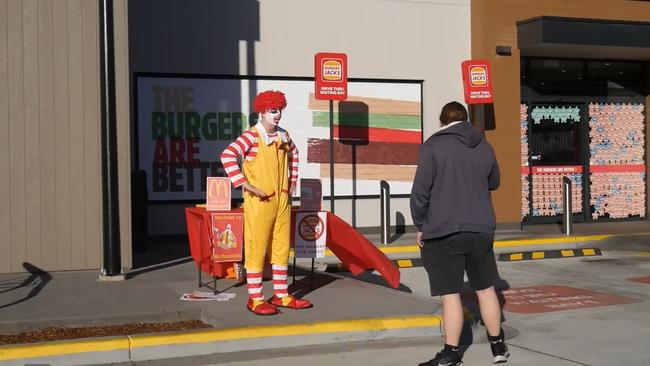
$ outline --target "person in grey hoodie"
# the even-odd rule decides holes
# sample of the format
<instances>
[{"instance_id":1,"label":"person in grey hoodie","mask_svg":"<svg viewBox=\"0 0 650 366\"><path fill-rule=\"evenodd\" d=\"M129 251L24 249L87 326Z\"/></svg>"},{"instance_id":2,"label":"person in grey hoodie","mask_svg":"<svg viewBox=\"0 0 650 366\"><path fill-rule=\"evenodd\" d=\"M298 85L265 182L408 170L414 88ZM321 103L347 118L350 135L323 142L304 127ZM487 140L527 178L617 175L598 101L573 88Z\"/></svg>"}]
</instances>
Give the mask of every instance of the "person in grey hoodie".
<instances>
[{"instance_id":1,"label":"person in grey hoodie","mask_svg":"<svg viewBox=\"0 0 650 366\"><path fill-rule=\"evenodd\" d=\"M462 355L459 348L460 336L463 323L463 310L460 297L465 271L470 284L477 294L482 319L486 327L495 363L506 362L509 354L501 327L501 311L494 285L499 277L493 250L493 240L496 223L490 191L498 188L500 180L499 170L493 147L469 124L467 111L463 105L457 102L450 102L443 107L440 115L441 129L421 145L417 169L410 197L411 214L418 232L417 238L424 267L427 272L432 296L441 296L445 347L432 359L419 366L462 366Z\"/></svg>"}]
</instances>

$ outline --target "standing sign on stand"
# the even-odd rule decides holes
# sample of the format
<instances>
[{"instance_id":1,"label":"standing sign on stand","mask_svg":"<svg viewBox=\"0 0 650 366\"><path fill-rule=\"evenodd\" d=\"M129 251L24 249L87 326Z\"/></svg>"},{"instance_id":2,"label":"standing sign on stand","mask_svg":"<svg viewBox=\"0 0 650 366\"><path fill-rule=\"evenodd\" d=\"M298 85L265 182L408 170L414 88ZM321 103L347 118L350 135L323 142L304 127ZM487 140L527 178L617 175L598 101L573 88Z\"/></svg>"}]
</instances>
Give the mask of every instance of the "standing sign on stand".
<instances>
[{"instance_id":1,"label":"standing sign on stand","mask_svg":"<svg viewBox=\"0 0 650 366\"><path fill-rule=\"evenodd\" d=\"M468 104L482 104L493 103L492 80L489 60L468 60L461 63L465 102Z\"/></svg>"},{"instance_id":2,"label":"standing sign on stand","mask_svg":"<svg viewBox=\"0 0 650 366\"><path fill-rule=\"evenodd\" d=\"M347 60L347 55L343 53L317 53L315 56L315 99L329 100L329 126L330 132L329 141L329 159L330 173L329 177L330 183L330 211L334 213L335 196L334 191L334 115L333 101L336 100L342 101L347 99L348 90L347 77L347 71L348 67Z\"/></svg>"},{"instance_id":3,"label":"standing sign on stand","mask_svg":"<svg viewBox=\"0 0 650 366\"><path fill-rule=\"evenodd\" d=\"M296 226L294 249L294 258L324 258L326 245L327 231L327 212L298 212L296 215Z\"/></svg>"},{"instance_id":4,"label":"standing sign on stand","mask_svg":"<svg viewBox=\"0 0 650 366\"><path fill-rule=\"evenodd\" d=\"M327 100L347 100L347 55L343 53L318 53L315 57L315 98Z\"/></svg>"}]
</instances>

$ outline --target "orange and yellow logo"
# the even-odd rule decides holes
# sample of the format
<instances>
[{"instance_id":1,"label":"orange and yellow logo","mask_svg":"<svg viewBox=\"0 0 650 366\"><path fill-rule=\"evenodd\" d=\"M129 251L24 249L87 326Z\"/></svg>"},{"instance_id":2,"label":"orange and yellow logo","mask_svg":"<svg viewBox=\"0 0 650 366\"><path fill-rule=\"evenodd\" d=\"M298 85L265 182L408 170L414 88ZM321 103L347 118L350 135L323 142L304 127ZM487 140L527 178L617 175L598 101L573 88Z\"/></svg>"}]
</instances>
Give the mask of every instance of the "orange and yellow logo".
<instances>
[{"instance_id":1,"label":"orange and yellow logo","mask_svg":"<svg viewBox=\"0 0 650 366\"><path fill-rule=\"evenodd\" d=\"M487 68L484 66L472 66L469 71L470 77L470 84L473 86L486 86L488 83L488 77Z\"/></svg>"},{"instance_id":2,"label":"orange and yellow logo","mask_svg":"<svg viewBox=\"0 0 650 366\"><path fill-rule=\"evenodd\" d=\"M318 215L307 215L303 217L298 226L299 230L299 234L303 240L308 241L314 241L319 239L322 235L324 231L324 223Z\"/></svg>"},{"instance_id":3,"label":"orange and yellow logo","mask_svg":"<svg viewBox=\"0 0 650 366\"><path fill-rule=\"evenodd\" d=\"M329 59L331 60L325 60L322 64L322 79L329 81L341 81L343 74L343 67L341 61L335 60Z\"/></svg>"}]
</instances>

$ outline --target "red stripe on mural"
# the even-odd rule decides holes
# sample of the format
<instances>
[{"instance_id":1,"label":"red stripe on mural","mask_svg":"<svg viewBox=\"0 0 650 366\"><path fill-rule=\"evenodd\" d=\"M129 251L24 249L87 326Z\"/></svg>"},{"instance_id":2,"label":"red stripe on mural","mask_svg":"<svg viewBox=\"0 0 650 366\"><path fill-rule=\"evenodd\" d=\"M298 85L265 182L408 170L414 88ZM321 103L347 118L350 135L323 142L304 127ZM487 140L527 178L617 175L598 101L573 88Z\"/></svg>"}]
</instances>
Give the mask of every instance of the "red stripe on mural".
<instances>
[{"instance_id":1,"label":"red stripe on mural","mask_svg":"<svg viewBox=\"0 0 650 366\"><path fill-rule=\"evenodd\" d=\"M420 144L381 142L355 143L347 143L339 141L335 141L334 148L334 163L361 164L402 165L416 165L417 163L419 148ZM329 140L321 139L308 139L307 163L329 163Z\"/></svg>"},{"instance_id":2,"label":"red stripe on mural","mask_svg":"<svg viewBox=\"0 0 650 366\"><path fill-rule=\"evenodd\" d=\"M417 143L418 144L422 142L422 135L420 131L401 130L385 128L374 128L362 127L344 126L342 127L334 126L334 137L343 140L354 140L376 142Z\"/></svg>"},{"instance_id":3,"label":"red stripe on mural","mask_svg":"<svg viewBox=\"0 0 650 366\"><path fill-rule=\"evenodd\" d=\"M594 173L607 172L645 172L646 168L645 165L640 164L638 165L590 165L590 172Z\"/></svg>"}]
</instances>

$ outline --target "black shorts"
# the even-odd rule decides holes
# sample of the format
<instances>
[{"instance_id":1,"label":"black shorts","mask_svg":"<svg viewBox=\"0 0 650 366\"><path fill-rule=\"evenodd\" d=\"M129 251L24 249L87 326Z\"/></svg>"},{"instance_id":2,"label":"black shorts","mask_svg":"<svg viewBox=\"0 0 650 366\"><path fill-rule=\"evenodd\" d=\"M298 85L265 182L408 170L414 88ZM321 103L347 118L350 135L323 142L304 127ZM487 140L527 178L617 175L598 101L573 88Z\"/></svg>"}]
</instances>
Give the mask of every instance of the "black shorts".
<instances>
[{"instance_id":1,"label":"black shorts","mask_svg":"<svg viewBox=\"0 0 650 366\"><path fill-rule=\"evenodd\" d=\"M460 232L443 237L424 241L424 245L420 248L423 265L428 274L431 292L431 296L460 293L464 283L464 272L466 272L471 287L475 290L482 290L493 286L499 277L493 249L493 234L470 232Z\"/></svg>"}]
</instances>

